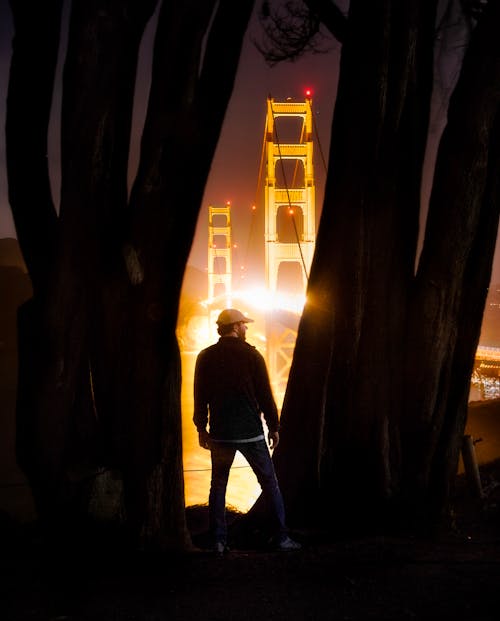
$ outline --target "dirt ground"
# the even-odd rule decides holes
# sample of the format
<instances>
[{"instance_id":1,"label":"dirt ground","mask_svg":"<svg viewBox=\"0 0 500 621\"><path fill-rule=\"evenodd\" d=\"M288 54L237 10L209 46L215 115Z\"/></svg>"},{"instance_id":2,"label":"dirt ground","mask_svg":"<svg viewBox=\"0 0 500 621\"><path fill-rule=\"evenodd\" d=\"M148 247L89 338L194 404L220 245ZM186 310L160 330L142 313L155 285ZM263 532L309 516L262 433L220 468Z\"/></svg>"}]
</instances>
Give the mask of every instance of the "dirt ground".
<instances>
[{"instance_id":1,"label":"dirt ground","mask_svg":"<svg viewBox=\"0 0 500 621\"><path fill-rule=\"evenodd\" d=\"M470 415L468 433L481 440L477 450L484 495L483 501L475 498L465 476L460 474L454 499L454 524L437 539L372 537L363 539L346 538L341 535L304 532L291 533L304 545L300 552L278 553L257 545L238 546L223 558L216 558L204 549L207 520L205 508L190 508L186 514L196 550L190 553L171 555L126 551L102 531L91 541L83 541L74 536L64 548L56 550L40 537L35 525L20 526L0 514L0 621L258 621L349 620L353 621L418 619L428 621L439 620L500 621L500 461L497 457L500 449L495 443L500 436L500 401L486 405L478 404Z\"/></svg>"},{"instance_id":2,"label":"dirt ground","mask_svg":"<svg viewBox=\"0 0 500 621\"><path fill-rule=\"evenodd\" d=\"M413 541L376 539L361 541L305 545L303 550L295 553L231 552L221 560L204 553L195 553L174 559L142 556L118 559L87 558L77 563L65 560L30 558L18 559L15 563L3 561L2 595L3 619L9 621L91 621L225 620L269 619L284 620L327 619L364 620L379 619L465 619L476 621L499 620L500 550L498 541L472 541L425 544Z\"/></svg>"},{"instance_id":3,"label":"dirt ground","mask_svg":"<svg viewBox=\"0 0 500 621\"><path fill-rule=\"evenodd\" d=\"M294 533L304 546L300 552L282 553L261 549L232 550L222 559L200 549L189 554L155 555L139 552L125 554L103 541L102 547L78 541L57 552L48 549L34 531L15 530L4 524L2 530L0 618L6 621L206 621L311 620L402 620L406 619L492 621L500 620L500 513L497 506L495 480L500 474L500 465L496 465L481 473L493 492L482 504L473 500L464 483L457 500L455 526L438 540L396 539L381 537L353 540L337 540L311 533ZM190 519L194 540L200 541L200 522Z\"/></svg>"}]
</instances>

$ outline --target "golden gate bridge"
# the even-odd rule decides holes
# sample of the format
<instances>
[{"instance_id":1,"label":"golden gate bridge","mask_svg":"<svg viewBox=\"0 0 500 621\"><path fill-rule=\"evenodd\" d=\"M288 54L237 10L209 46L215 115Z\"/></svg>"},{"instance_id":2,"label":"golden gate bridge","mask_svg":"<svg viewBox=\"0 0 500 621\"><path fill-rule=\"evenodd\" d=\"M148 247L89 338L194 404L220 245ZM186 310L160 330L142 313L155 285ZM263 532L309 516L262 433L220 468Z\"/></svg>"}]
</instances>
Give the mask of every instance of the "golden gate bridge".
<instances>
[{"instance_id":1,"label":"golden gate bridge","mask_svg":"<svg viewBox=\"0 0 500 621\"><path fill-rule=\"evenodd\" d=\"M313 133L314 127L311 92L307 90L304 102L290 100L279 102L269 96L268 100L259 179L265 174L264 190L265 286L261 289L234 290L233 285L233 255L231 203L221 206L208 206L208 297L205 303L207 310L209 326L215 326L215 318L222 308L236 305L256 319L257 335L266 356L276 398L280 403L284 393L296 338L298 322L305 300L308 277L314 251L316 230L315 207L315 180L313 158ZM283 274L288 275L288 282L294 281L293 292L283 287ZM282 129L286 131L286 142L280 139Z\"/></svg>"},{"instance_id":2,"label":"golden gate bridge","mask_svg":"<svg viewBox=\"0 0 500 621\"><path fill-rule=\"evenodd\" d=\"M280 405L283 398L294 349L299 319L304 305L308 276L314 252L316 231L315 182L313 155L313 132L322 153L314 123L311 92L308 90L304 101L277 101L268 97L259 179L265 174L264 199L265 286L260 289L234 289L233 284L233 252L231 203L221 206L208 206L208 296L204 303L207 313L206 341L212 341L215 336L215 318L222 308L236 305L255 319L257 345L265 354L276 397ZM486 377L498 379L500 375L500 348L479 346L477 350L474 377L482 380ZM292 275L296 281L292 292L280 286L282 271ZM280 140L282 124L288 130L286 142ZM293 230L290 236L290 222Z\"/></svg>"}]
</instances>

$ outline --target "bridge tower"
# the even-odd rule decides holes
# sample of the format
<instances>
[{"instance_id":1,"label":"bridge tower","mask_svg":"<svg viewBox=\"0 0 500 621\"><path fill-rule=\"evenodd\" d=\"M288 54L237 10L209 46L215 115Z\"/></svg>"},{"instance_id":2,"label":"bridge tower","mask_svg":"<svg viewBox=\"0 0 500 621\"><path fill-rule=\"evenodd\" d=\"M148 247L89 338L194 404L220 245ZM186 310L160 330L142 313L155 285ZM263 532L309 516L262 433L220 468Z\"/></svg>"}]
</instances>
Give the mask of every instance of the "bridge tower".
<instances>
[{"instance_id":1,"label":"bridge tower","mask_svg":"<svg viewBox=\"0 0 500 621\"><path fill-rule=\"evenodd\" d=\"M313 162L313 138L312 101L309 97L303 102L275 102L272 98L268 98L265 142L266 164L265 197L265 271L267 288L272 294L278 291L280 267L285 263L294 263L301 278L299 293L305 294L315 246L315 184ZM274 392L278 405L282 403L294 350L298 323L298 316L295 322L289 318L286 325L272 314L266 320L267 361ZM290 224L293 224L293 235L282 235L287 229L290 234ZM288 218L288 227L282 225ZM283 135L281 128L288 131ZM276 122L280 117L286 120Z\"/></svg>"},{"instance_id":2,"label":"bridge tower","mask_svg":"<svg viewBox=\"0 0 500 621\"><path fill-rule=\"evenodd\" d=\"M276 102L271 98L267 99L266 139L265 224L265 268L267 289L274 293L278 288L278 277L280 266L284 263L297 263L300 267L302 278L302 289L305 294L315 243L315 185L313 163L313 140L312 101L309 97L303 102ZM276 120L283 117L298 121L296 142L281 142ZM279 222L286 213L293 221L295 239L281 240ZM292 161L300 174L288 178L285 167L287 161Z\"/></svg>"},{"instance_id":3,"label":"bridge tower","mask_svg":"<svg viewBox=\"0 0 500 621\"><path fill-rule=\"evenodd\" d=\"M232 294L232 253L230 202L223 207L209 206L208 245L208 298L211 299L224 294L228 303Z\"/></svg>"}]
</instances>

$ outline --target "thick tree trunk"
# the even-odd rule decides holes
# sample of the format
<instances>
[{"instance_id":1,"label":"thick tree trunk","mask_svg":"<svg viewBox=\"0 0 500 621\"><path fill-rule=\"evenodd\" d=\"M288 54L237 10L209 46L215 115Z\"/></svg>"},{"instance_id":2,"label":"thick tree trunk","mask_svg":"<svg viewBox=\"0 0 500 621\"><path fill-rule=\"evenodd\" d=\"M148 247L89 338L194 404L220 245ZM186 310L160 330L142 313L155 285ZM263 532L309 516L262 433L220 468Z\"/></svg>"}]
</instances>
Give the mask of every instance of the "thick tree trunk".
<instances>
[{"instance_id":1,"label":"thick tree trunk","mask_svg":"<svg viewBox=\"0 0 500 621\"><path fill-rule=\"evenodd\" d=\"M40 352L44 343L42 325L42 309L46 299L49 276L52 267L56 237L57 216L52 199L49 176L47 152L47 134L59 42L62 2L58 0L27 8L24 3L11 1L15 27L7 106L6 133L7 168L9 197L19 242L33 285L34 299L24 306L18 317L19 355L17 418L18 433L16 443L18 459L33 488L35 500L41 511L47 504L41 487L53 489L62 457L59 433L62 425L55 425L52 434L41 432L37 408L39 389L37 380L46 365Z\"/></svg>"},{"instance_id":2,"label":"thick tree trunk","mask_svg":"<svg viewBox=\"0 0 500 621\"><path fill-rule=\"evenodd\" d=\"M131 195L130 244L126 251L128 261L137 256L138 277L134 289L128 341L131 354L128 372L126 410L133 438L141 437L141 442L131 445L133 470L145 473L131 488L130 503L139 508L141 493L155 512L146 517L143 531L150 537L161 537L170 529L155 530L167 517L157 511L160 505L154 491L159 480L168 480L170 499L183 498L182 457L181 444L173 446L171 438L181 434L180 383L180 359L175 334L179 301L185 266L188 258L207 177L234 82L242 43L254 1L201 3L191 0L178 7L165 2L161 9L155 43L155 55L149 104L142 142L140 167ZM143 519L137 514L138 523Z\"/></svg>"},{"instance_id":3,"label":"thick tree trunk","mask_svg":"<svg viewBox=\"0 0 500 621\"><path fill-rule=\"evenodd\" d=\"M124 479L127 521L136 539L143 525L138 522L137 515L145 519L148 510L145 492L133 496L135 502L129 502L133 490L146 487L144 480L163 459L159 451L161 419L170 413L162 410L163 401L157 392L150 394L157 402L155 427L149 424L147 403L136 400L128 402L127 387L130 381L128 362L135 354L128 349L130 329L140 341L145 328L127 319L138 303L128 279L122 256L122 245L127 209L127 173L132 112L139 45L146 25L156 5L156 0L147 3L134 1L125 3L76 2L73 7L64 80L62 160L61 233L62 247L59 273L54 296L67 313L56 325L66 327L73 324L72 292L82 295L79 304L84 310L79 326L84 347L79 361L92 375L96 413L99 419L101 459L105 464L119 468ZM183 546L188 542L183 516L182 486L179 482L175 488L177 504L167 506L160 503L162 514L172 516L172 522L181 529L168 532L169 539ZM165 457L165 464L177 472L177 479L182 479L177 456L179 451ZM141 452L147 456L147 466L136 457ZM154 377L159 370L144 368ZM130 410L134 411L135 426L130 421ZM68 271L68 283L64 282L64 269ZM168 352L163 352L162 361L168 357ZM176 442L180 444L179 434L175 434ZM64 333L62 343L68 339Z\"/></svg>"},{"instance_id":4,"label":"thick tree trunk","mask_svg":"<svg viewBox=\"0 0 500 621\"><path fill-rule=\"evenodd\" d=\"M430 95L433 7L428 3L408 3L390 10L393 3L375 3L371 17L362 3L351 2L350 33L344 44L340 82L332 135L329 177L308 294L309 299L301 322L282 419L283 439L275 458L293 518L301 515L300 496L294 488L293 475L303 490L312 490L316 509L306 506L304 513L360 528L391 528L399 519L420 529L436 523L442 517L457 462L465 422L469 384L493 258L499 213L498 172L499 49L497 33L500 22L500 6L493 2L474 34L450 108L438 156L424 246L417 273L413 276L415 257L420 183ZM306 458L297 464L295 450L300 440ZM361 49L365 40L370 52L359 58L352 51ZM365 72L360 61L371 58Z\"/></svg>"},{"instance_id":5,"label":"thick tree trunk","mask_svg":"<svg viewBox=\"0 0 500 621\"><path fill-rule=\"evenodd\" d=\"M50 2L49 6L22 8L13 2L16 31L14 58L9 89L8 145L9 193L20 241L34 285L36 299L20 318L21 371L18 411L20 435L19 454L32 483L41 519L48 524L58 516L62 520L69 516L61 511L66 502L69 472L96 459L96 435L100 433L91 399L90 380L94 356L100 362L104 357L106 340L100 341L102 321L96 320L102 307L101 293L118 262L111 264L110 258L119 246L110 233L114 225L119 230L119 209L122 217L126 203L128 147L137 55L141 34L155 3L110 3L99 13L97 3L74 3L64 93L61 215L58 220L51 201L47 164L47 131L59 39L61 2ZM35 115L26 113L27 103L34 101L31 91L34 76L40 83L42 105ZM31 140L38 139L33 148L26 142L23 124L28 127ZM39 158L22 158L24 153L41 153ZM31 334L30 346L23 334Z\"/></svg>"},{"instance_id":6,"label":"thick tree trunk","mask_svg":"<svg viewBox=\"0 0 500 621\"><path fill-rule=\"evenodd\" d=\"M313 419L312 447L316 469L312 481L304 480L304 487L319 490L320 512L330 517L329 510L351 522L362 504L378 502L392 493L399 456L396 423L400 405L399 372L403 355L400 345L404 329L408 284L412 277L418 228L419 194L432 80L432 38L435 4L413 2L395 6L390 2L352 3L349 16L349 35L343 45L339 86L332 132L328 180L308 292L309 301L302 318L282 419L283 440L276 457L282 479L292 458L288 451L288 426L309 428L309 419ZM305 343L315 331L318 335L312 352ZM313 411L302 395L315 393ZM300 507L291 505L291 518ZM308 477L314 473L307 463ZM286 498L291 495L285 484Z\"/></svg>"},{"instance_id":7,"label":"thick tree trunk","mask_svg":"<svg viewBox=\"0 0 500 621\"><path fill-rule=\"evenodd\" d=\"M240 50L254 1L163 3L156 38L152 85L138 176L127 209L127 170L137 56L143 31L157 1L99 2L73 1L65 72L62 120L62 180L60 216L57 220L51 201L46 162L46 137L58 38L61 2L52 3L39 14L16 7L17 43L9 99L10 191L27 263L42 294L22 315L37 347L37 357L22 360L20 384L31 396L20 398L20 408L32 417L21 425L19 453L33 481L42 517L53 521L65 502L68 479L80 469L100 465L119 468L123 475L127 517L133 536L147 544L179 548L189 545L184 513L180 403L181 386L179 353L175 332L181 284L207 177L236 74ZM43 107L35 122L36 150L42 157L25 160L17 142L25 119L16 112L27 98L29 67L27 45L42 39L35 25L43 24L42 17L48 20L41 32L51 35L39 58ZM39 262L42 247L31 227L33 198L42 195L41 232L51 238L55 261ZM19 169L26 162L40 187L25 184ZM23 352L30 351L26 338L20 337Z\"/></svg>"},{"instance_id":8,"label":"thick tree trunk","mask_svg":"<svg viewBox=\"0 0 500 621\"><path fill-rule=\"evenodd\" d=\"M9 200L14 219L18 241L31 279L35 294L43 293L46 286L56 240L56 226L57 216L52 198L49 175L47 137L58 50L62 8L62 0L52 0L27 6L23 1L10 0L15 29L7 102L6 134L7 166Z\"/></svg>"},{"instance_id":9,"label":"thick tree trunk","mask_svg":"<svg viewBox=\"0 0 500 621\"><path fill-rule=\"evenodd\" d=\"M498 222L498 119L500 100L500 46L497 35L500 24L500 8L493 2L477 27L465 58L460 77L450 103L447 123L439 149L424 246L417 275L409 320L407 369L411 382L405 392L408 398L402 429L404 491L413 506L427 507L432 519L443 511L452 474L456 469L466 416L470 379L491 272Z\"/></svg>"}]
</instances>

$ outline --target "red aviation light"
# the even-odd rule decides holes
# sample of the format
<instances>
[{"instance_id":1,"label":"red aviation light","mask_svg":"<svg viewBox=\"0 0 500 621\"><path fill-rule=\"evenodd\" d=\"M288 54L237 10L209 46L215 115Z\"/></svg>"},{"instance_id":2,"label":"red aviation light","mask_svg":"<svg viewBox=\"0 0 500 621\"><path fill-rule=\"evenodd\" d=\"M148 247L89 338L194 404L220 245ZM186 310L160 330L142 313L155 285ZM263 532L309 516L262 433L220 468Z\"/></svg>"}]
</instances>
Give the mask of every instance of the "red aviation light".
<instances>
[{"instance_id":1,"label":"red aviation light","mask_svg":"<svg viewBox=\"0 0 500 621\"><path fill-rule=\"evenodd\" d=\"M305 95L307 99L311 99L312 97L312 90L311 88L307 88L305 91Z\"/></svg>"}]
</instances>

